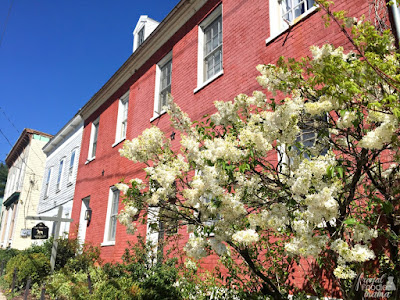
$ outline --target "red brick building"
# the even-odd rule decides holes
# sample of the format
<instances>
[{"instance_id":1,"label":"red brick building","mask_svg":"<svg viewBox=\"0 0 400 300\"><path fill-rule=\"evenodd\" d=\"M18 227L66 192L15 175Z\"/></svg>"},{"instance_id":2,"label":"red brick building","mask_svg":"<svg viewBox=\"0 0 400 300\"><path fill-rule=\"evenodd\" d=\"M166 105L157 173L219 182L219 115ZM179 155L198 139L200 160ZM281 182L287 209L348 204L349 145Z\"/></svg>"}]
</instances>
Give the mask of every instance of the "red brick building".
<instances>
[{"instance_id":1,"label":"red brick building","mask_svg":"<svg viewBox=\"0 0 400 300\"><path fill-rule=\"evenodd\" d=\"M320 12L313 5L313 0L295 1L258 0L181 0L162 22L158 25L143 16L135 29L134 53L80 111L84 121L84 127L72 214L71 235L78 234L81 239L101 247L101 256L106 261L120 260L128 240L134 240L134 236L127 234L124 227L116 220L116 214L122 207L118 192L112 186L123 178L144 178L143 165L135 164L120 156L118 151L124 140L137 137L145 129L153 125L160 127L168 136L172 131L168 116L161 111L160 107L167 92L171 92L176 102L193 120L201 118L204 114L213 112L213 101L218 100L232 100L238 93L249 93L260 88L256 80L258 73L255 67L261 63L276 63L280 56L297 58L308 55L310 46L328 43L345 46L348 42L337 26L325 27ZM370 0L337 1L336 9L344 9L354 16L368 15ZM91 208L91 222L85 221L85 212ZM140 225L138 232L146 236L146 225ZM300 6L292 6L292 2L301 2ZM171 143L179 148L176 140ZM152 34L145 26L151 26Z\"/></svg>"}]
</instances>

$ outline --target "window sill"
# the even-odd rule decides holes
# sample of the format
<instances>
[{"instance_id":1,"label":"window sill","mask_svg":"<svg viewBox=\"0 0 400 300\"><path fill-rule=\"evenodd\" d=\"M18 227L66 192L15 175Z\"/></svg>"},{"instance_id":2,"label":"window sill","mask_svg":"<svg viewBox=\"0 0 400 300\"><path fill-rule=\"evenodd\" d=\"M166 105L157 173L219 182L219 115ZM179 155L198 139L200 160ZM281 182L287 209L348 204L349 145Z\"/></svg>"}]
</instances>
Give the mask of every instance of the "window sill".
<instances>
[{"instance_id":1,"label":"window sill","mask_svg":"<svg viewBox=\"0 0 400 300\"><path fill-rule=\"evenodd\" d=\"M85 165L90 163L91 161L95 160L95 156L91 158L87 158L87 161L86 159Z\"/></svg>"},{"instance_id":2,"label":"window sill","mask_svg":"<svg viewBox=\"0 0 400 300\"><path fill-rule=\"evenodd\" d=\"M220 77L224 74L224 71L222 70L216 74L212 77L208 79L208 80L204 82L193 91L194 95L196 93L215 80Z\"/></svg>"},{"instance_id":3,"label":"window sill","mask_svg":"<svg viewBox=\"0 0 400 300\"><path fill-rule=\"evenodd\" d=\"M318 11L318 6L314 6L306 12L298 17L289 24L289 27L286 28L278 32L266 39L266 45L267 45L283 34L288 31L294 26L298 23L317 11Z\"/></svg>"},{"instance_id":4,"label":"window sill","mask_svg":"<svg viewBox=\"0 0 400 300\"><path fill-rule=\"evenodd\" d=\"M73 185L73 181L72 183L71 181L67 183L67 187L72 186Z\"/></svg>"},{"instance_id":5,"label":"window sill","mask_svg":"<svg viewBox=\"0 0 400 300\"><path fill-rule=\"evenodd\" d=\"M153 116L150 120L150 122L152 122L157 119L159 118L167 112L163 110L163 112L162 110L159 114L153 115Z\"/></svg>"},{"instance_id":6,"label":"window sill","mask_svg":"<svg viewBox=\"0 0 400 300\"><path fill-rule=\"evenodd\" d=\"M117 141L113 144L112 145L113 148L122 142L125 141L126 137L122 138L121 140Z\"/></svg>"},{"instance_id":7,"label":"window sill","mask_svg":"<svg viewBox=\"0 0 400 300\"><path fill-rule=\"evenodd\" d=\"M110 246L114 246L115 245L115 241L106 241L102 243L99 245L102 247Z\"/></svg>"},{"instance_id":8,"label":"window sill","mask_svg":"<svg viewBox=\"0 0 400 300\"><path fill-rule=\"evenodd\" d=\"M60 191L59 187L57 190L56 188L56 193L59 193Z\"/></svg>"}]
</instances>

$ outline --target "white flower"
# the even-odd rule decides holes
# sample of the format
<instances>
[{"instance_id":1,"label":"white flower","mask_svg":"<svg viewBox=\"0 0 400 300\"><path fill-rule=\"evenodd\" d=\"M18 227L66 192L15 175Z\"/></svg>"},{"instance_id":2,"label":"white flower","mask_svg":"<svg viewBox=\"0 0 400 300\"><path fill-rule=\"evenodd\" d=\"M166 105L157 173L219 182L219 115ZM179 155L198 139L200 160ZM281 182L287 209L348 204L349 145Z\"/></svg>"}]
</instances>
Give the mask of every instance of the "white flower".
<instances>
[{"instance_id":1,"label":"white flower","mask_svg":"<svg viewBox=\"0 0 400 300\"><path fill-rule=\"evenodd\" d=\"M259 240L259 236L257 232L255 230L251 229L249 229L245 230L239 231L232 235L232 239L237 242L244 245L249 245Z\"/></svg>"},{"instance_id":2,"label":"white flower","mask_svg":"<svg viewBox=\"0 0 400 300\"><path fill-rule=\"evenodd\" d=\"M355 242L369 242L372 238L376 238L378 235L377 231L375 229L371 229L366 226L362 224L356 224L353 229L353 238Z\"/></svg>"},{"instance_id":3,"label":"white flower","mask_svg":"<svg viewBox=\"0 0 400 300\"><path fill-rule=\"evenodd\" d=\"M117 183L116 185L115 183L115 186L118 190L123 191L121 192L125 195L129 189L129 186L127 184L123 183Z\"/></svg>"},{"instance_id":4,"label":"white flower","mask_svg":"<svg viewBox=\"0 0 400 300\"><path fill-rule=\"evenodd\" d=\"M184 249L189 257L191 257L195 259L199 259L203 257L207 256L206 245L207 247L207 241L200 237L193 237L188 240L188 241Z\"/></svg>"},{"instance_id":5,"label":"white flower","mask_svg":"<svg viewBox=\"0 0 400 300\"><path fill-rule=\"evenodd\" d=\"M353 279L358 275L348 266L347 266L340 265L336 267L333 273L334 273L335 277L339 278L340 279Z\"/></svg>"},{"instance_id":6,"label":"white flower","mask_svg":"<svg viewBox=\"0 0 400 300\"><path fill-rule=\"evenodd\" d=\"M195 271L197 271L198 268L197 267L196 261L195 263L194 261L190 259L186 259L184 265L185 263L185 267L190 270Z\"/></svg>"}]
</instances>

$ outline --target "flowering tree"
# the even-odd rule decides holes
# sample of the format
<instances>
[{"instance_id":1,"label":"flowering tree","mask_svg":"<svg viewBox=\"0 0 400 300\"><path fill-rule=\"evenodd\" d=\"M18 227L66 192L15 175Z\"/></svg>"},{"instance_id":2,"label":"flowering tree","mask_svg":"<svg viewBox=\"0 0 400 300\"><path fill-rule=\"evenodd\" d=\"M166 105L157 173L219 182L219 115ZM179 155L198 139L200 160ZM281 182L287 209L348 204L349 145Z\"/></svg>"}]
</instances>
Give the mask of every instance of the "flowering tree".
<instances>
[{"instance_id":1,"label":"flowering tree","mask_svg":"<svg viewBox=\"0 0 400 300\"><path fill-rule=\"evenodd\" d=\"M371 24L346 17L343 12L332 13L328 2L319 1L320 8L326 11L326 22L337 22L354 49L348 51L328 45L311 48L312 56L297 60L281 58L276 65L260 65L256 68L262 74L256 79L274 98L268 97L261 91L255 91L251 96L240 94L232 102L215 101L216 113L200 122L194 122L170 99L168 110L173 126L180 134L181 151L173 151L169 141L158 127L147 128L138 138L125 142L120 154L133 161L146 164L146 180L135 179L117 186L126 194L124 210L120 213L120 222L134 232L134 221L139 213L146 219L148 212L155 212L165 226L187 226L193 233L185 248L187 256L198 259L215 252L232 269L232 257L237 255L248 269L252 270L242 280L241 285L246 286L246 280L257 286L263 294L279 299L297 291L290 276L294 270L303 270L309 293L323 295L326 287L339 287L342 298L355 299L357 276L391 275L399 288L400 271L399 244L400 223L399 216L400 187L399 144L400 93L399 56L389 31L378 33Z\"/></svg>"}]
</instances>

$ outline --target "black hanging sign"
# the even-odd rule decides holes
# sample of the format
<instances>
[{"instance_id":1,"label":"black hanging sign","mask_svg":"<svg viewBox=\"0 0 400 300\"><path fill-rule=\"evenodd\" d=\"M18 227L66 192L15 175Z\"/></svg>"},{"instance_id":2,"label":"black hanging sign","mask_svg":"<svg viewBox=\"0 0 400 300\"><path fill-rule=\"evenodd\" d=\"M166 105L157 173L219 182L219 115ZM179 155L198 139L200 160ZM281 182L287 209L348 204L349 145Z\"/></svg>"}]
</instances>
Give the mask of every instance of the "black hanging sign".
<instances>
[{"instance_id":1,"label":"black hanging sign","mask_svg":"<svg viewBox=\"0 0 400 300\"><path fill-rule=\"evenodd\" d=\"M32 228L31 235L31 239L48 239L48 235L49 229L43 222L37 224L37 225Z\"/></svg>"}]
</instances>

